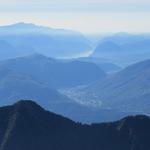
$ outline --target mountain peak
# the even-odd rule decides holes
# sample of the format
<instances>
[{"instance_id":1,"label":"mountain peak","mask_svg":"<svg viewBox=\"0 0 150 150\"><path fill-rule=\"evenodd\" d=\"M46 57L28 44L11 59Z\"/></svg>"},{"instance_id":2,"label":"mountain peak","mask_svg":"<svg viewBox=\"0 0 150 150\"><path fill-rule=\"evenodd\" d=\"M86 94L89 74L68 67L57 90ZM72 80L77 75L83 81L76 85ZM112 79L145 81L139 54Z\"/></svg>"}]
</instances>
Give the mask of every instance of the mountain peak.
<instances>
[{"instance_id":1,"label":"mountain peak","mask_svg":"<svg viewBox=\"0 0 150 150\"><path fill-rule=\"evenodd\" d=\"M0 150L36 150L43 150L41 149L47 150L51 149L55 150L59 150L60 148L58 145L61 145L62 150L77 150L75 149L81 150L84 148L87 150L99 150L97 149L110 150L139 150L139 146L143 150L147 150L150 146L149 142L150 136L150 118L145 121L141 120L137 122L135 118L139 118L137 120L144 117L144 116L133 117L129 117L131 120L127 122L119 121L116 125L116 122L112 123L97 124L89 125L84 125L77 123L71 121L66 118L60 116L49 112L35 111L35 109L30 109L34 107L39 107L35 102L22 100L13 105L13 106L21 108L16 110L12 113L11 107L4 108L0 110L0 123L1 121L0 128L1 134L0 139L1 143L0 144Z\"/></svg>"},{"instance_id":2,"label":"mountain peak","mask_svg":"<svg viewBox=\"0 0 150 150\"><path fill-rule=\"evenodd\" d=\"M49 58L41 54L37 53L34 53L25 57L30 58L37 58L42 59L46 59Z\"/></svg>"},{"instance_id":3,"label":"mountain peak","mask_svg":"<svg viewBox=\"0 0 150 150\"><path fill-rule=\"evenodd\" d=\"M22 28L27 27L31 28L32 27L36 27L36 25L32 23L19 22L19 23L12 24L11 26L14 27L12 26Z\"/></svg>"},{"instance_id":4,"label":"mountain peak","mask_svg":"<svg viewBox=\"0 0 150 150\"><path fill-rule=\"evenodd\" d=\"M117 123L119 123L117 129L120 130L124 131L125 130L130 128L130 130L133 129L135 130L136 128L136 130L141 128L142 126L144 130L144 126L146 128L148 125L149 127L150 119L148 116L142 115L138 115L136 116L129 116L124 118Z\"/></svg>"},{"instance_id":5,"label":"mountain peak","mask_svg":"<svg viewBox=\"0 0 150 150\"><path fill-rule=\"evenodd\" d=\"M28 111L33 110L44 110L42 107L35 102L30 100L21 100L17 102L13 105L13 106L18 109L18 108L22 110L24 108L28 109Z\"/></svg>"},{"instance_id":6,"label":"mountain peak","mask_svg":"<svg viewBox=\"0 0 150 150\"><path fill-rule=\"evenodd\" d=\"M45 62L52 62L59 61L57 59L49 57L46 56L38 53L34 53L32 54L24 57L22 58L28 59L35 62L35 61L38 62L42 62L40 61Z\"/></svg>"},{"instance_id":7,"label":"mountain peak","mask_svg":"<svg viewBox=\"0 0 150 150\"><path fill-rule=\"evenodd\" d=\"M131 121L137 121L137 122L145 120L149 120L150 118L148 116L144 115L138 115L134 116L129 116L124 118L119 122L123 121L129 123Z\"/></svg>"},{"instance_id":8,"label":"mountain peak","mask_svg":"<svg viewBox=\"0 0 150 150\"><path fill-rule=\"evenodd\" d=\"M21 100L17 102L13 105L37 105L36 102L35 102L31 100Z\"/></svg>"}]
</instances>

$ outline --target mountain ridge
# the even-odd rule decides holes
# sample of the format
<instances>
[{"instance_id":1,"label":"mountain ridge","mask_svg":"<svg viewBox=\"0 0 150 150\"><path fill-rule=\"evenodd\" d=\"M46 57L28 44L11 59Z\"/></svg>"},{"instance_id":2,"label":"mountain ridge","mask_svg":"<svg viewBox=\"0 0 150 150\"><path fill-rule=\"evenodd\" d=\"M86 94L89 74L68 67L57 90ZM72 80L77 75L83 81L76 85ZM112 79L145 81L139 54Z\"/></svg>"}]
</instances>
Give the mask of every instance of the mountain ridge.
<instances>
[{"instance_id":1,"label":"mountain ridge","mask_svg":"<svg viewBox=\"0 0 150 150\"><path fill-rule=\"evenodd\" d=\"M13 149L18 150L20 149L25 150L43 150L41 149L47 150L51 148L54 150L60 150L60 146L62 150L76 149L83 150L84 147L88 150L97 150L101 149L106 150L110 149L113 150L132 150L142 150L146 150L150 146L149 142L150 132L150 118L146 116L130 116L116 122L96 124L87 125L85 124L76 123L68 119L58 115L46 111L39 106L35 103L31 101L20 101L13 105L0 108L0 122L4 124L0 124L1 133L0 140L0 150L9 150ZM2 119L5 118L5 120Z\"/></svg>"},{"instance_id":2,"label":"mountain ridge","mask_svg":"<svg viewBox=\"0 0 150 150\"><path fill-rule=\"evenodd\" d=\"M122 110L126 112L129 111L138 113L149 114L149 99L150 95L149 91L150 87L149 85L150 77L150 59L143 61L129 66L122 70L116 73L106 77L105 79L97 82L95 82L84 88L71 90L74 92L79 94L81 98L82 99L85 95L90 101L90 99L94 99L97 101L101 101L102 103L101 107L106 108L114 108ZM81 94L84 93L83 95Z\"/></svg>"},{"instance_id":3,"label":"mountain ridge","mask_svg":"<svg viewBox=\"0 0 150 150\"><path fill-rule=\"evenodd\" d=\"M91 44L90 42L82 33L70 30L60 29L55 29L51 28L28 23L16 23L18 24L14 24L6 26L0 26L0 40L2 40L6 42L15 47L14 53L16 51L12 57L13 58L15 58L15 56L22 56L37 52L38 53L48 56L58 58L63 58L65 57L70 58L74 58L81 55L82 56L86 55L91 49ZM0 57L2 59L6 59L5 55ZM1 46L0 49L2 49Z\"/></svg>"}]
</instances>

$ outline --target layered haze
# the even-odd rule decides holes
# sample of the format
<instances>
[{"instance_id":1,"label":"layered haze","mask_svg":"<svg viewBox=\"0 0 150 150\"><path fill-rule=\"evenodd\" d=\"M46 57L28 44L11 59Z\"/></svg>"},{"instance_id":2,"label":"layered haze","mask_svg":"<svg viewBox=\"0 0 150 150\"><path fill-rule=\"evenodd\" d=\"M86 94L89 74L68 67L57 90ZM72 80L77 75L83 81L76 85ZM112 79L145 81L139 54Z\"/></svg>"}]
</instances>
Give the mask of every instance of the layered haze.
<instances>
[{"instance_id":1,"label":"layered haze","mask_svg":"<svg viewBox=\"0 0 150 150\"><path fill-rule=\"evenodd\" d=\"M125 1L121 0L122 1L116 0L93 0L95 1L90 0L86 1L87 0L76 0L78 1L70 0L71 1L65 0L58 0L54 1L46 0L42 1L38 0L38 1L33 0L29 1L23 1L15 0L7 1L9 0L3 1L1 0L0 13L1 11L0 20L0 24L7 24L19 22L19 21L30 22L48 26L51 27L70 29L76 30L82 32L90 33L105 32L119 32L123 31L128 32L149 32L150 30L149 28L150 22L148 18L150 17L150 8L149 10L150 2L147 0L136 0L128 1L130 0Z\"/></svg>"},{"instance_id":2,"label":"layered haze","mask_svg":"<svg viewBox=\"0 0 150 150\"><path fill-rule=\"evenodd\" d=\"M0 150L58 150L126 150L148 150L150 146L150 60L150 0L54 0L0 0Z\"/></svg>"}]
</instances>

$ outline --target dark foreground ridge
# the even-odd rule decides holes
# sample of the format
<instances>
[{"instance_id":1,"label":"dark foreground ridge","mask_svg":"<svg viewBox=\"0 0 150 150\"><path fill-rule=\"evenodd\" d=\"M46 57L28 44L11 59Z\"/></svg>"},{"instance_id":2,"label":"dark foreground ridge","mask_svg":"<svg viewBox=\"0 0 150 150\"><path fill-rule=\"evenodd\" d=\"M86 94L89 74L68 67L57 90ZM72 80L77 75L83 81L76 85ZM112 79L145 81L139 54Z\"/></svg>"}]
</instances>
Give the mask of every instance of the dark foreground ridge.
<instances>
[{"instance_id":1,"label":"dark foreground ridge","mask_svg":"<svg viewBox=\"0 0 150 150\"><path fill-rule=\"evenodd\" d=\"M46 111L34 102L30 101L20 101L13 105L0 108L0 150L148 150L150 147L150 118L146 116L135 116L127 117L119 121L111 123L106 123L87 125L83 125L79 123L76 123L68 119L50 112Z\"/></svg>"}]
</instances>

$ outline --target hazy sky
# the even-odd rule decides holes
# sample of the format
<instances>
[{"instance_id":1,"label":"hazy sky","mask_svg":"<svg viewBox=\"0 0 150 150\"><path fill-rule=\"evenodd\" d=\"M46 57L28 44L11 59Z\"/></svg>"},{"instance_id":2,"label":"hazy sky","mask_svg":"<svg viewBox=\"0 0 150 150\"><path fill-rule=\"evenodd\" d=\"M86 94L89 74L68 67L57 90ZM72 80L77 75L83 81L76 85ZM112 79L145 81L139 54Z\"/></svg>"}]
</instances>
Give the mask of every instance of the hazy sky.
<instances>
[{"instance_id":1,"label":"hazy sky","mask_svg":"<svg viewBox=\"0 0 150 150\"><path fill-rule=\"evenodd\" d=\"M0 25L7 24L18 22L30 22L38 24L44 25L55 28L66 28L80 31L85 32L140 32L150 32L150 0L0 0Z\"/></svg>"}]
</instances>

